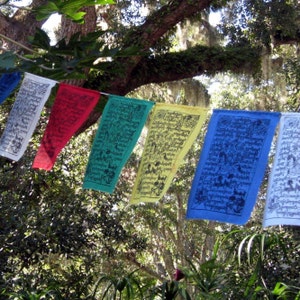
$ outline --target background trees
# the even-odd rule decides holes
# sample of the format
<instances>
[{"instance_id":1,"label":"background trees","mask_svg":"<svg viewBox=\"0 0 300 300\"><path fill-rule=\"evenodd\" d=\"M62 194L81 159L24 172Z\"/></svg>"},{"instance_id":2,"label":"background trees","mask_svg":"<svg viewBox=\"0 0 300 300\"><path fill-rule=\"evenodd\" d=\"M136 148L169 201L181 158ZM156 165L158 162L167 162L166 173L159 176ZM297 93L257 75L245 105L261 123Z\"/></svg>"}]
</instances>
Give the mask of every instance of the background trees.
<instances>
[{"instance_id":1,"label":"background trees","mask_svg":"<svg viewBox=\"0 0 300 300\"><path fill-rule=\"evenodd\" d=\"M101 101L77 137L71 141L61 154L53 170L49 172L32 170L31 166L54 99L50 99L29 147L24 156L18 163L0 157L0 204L1 208L0 229L0 286L3 299L26 299L30 297L56 299L111 299L122 294L132 299L152 299L156 294L167 300L166 294L195 299L248 299L275 298L280 294L292 300L299 291L299 249L296 228L261 230L260 225L264 196L263 186L253 218L244 228L206 221L188 222L184 221L186 201L205 130L200 134L168 192L159 203L129 207L128 201L143 146L141 141L123 171L116 190L112 195L91 191L81 191L81 185L89 151L105 101ZM2 73L16 69L110 93L192 105L208 105L232 109L298 110L299 73L298 54L298 1L118 1L110 6L110 1L97 1L98 6L90 5L92 1L38 1L34 0L23 9L14 11L13 5L19 1L6 1L1 3L0 24L1 44L0 66ZM62 14L62 22L54 45L47 34L39 28L54 11ZM210 25L208 16L211 11L219 11L224 18L218 29ZM14 97L1 106L2 131ZM186 277L179 282L172 281L175 269L181 269ZM210 97L206 89L210 87Z\"/></svg>"}]
</instances>

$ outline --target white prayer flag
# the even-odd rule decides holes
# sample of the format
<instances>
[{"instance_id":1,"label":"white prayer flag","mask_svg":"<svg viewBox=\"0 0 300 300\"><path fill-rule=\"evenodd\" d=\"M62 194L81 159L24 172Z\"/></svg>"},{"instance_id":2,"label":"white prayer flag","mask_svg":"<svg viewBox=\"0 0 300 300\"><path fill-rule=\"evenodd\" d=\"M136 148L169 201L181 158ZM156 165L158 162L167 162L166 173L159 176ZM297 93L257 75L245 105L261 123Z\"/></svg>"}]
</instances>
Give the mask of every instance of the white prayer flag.
<instances>
[{"instance_id":1,"label":"white prayer flag","mask_svg":"<svg viewBox=\"0 0 300 300\"><path fill-rule=\"evenodd\" d=\"M52 88L57 82L53 80L34 75L26 72L23 80L7 122L6 127L0 139L0 155L8 158L17 161L21 158L25 151L38 122L42 109L50 94Z\"/></svg>"},{"instance_id":2,"label":"white prayer flag","mask_svg":"<svg viewBox=\"0 0 300 300\"><path fill-rule=\"evenodd\" d=\"M275 225L300 225L300 113L283 113L281 117L279 133L276 148L275 158L269 179L266 204L264 214L263 227Z\"/></svg>"}]
</instances>

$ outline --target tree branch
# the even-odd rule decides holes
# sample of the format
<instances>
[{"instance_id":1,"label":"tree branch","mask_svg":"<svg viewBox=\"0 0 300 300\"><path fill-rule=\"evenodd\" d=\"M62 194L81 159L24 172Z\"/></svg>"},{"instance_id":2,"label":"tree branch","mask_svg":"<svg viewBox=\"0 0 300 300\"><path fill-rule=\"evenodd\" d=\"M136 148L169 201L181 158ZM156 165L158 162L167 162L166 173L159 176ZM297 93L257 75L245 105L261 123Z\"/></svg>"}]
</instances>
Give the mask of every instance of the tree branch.
<instances>
[{"instance_id":1,"label":"tree branch","mask_svg":"<svg viewBox=\"0 0 300 300\"><path fill-rule=\"evenodd\" d=\"M199 46L199 45L181 52L169 53L160 56L148 58L145 58L136 66L126 87L130 91L142 85L150 83L159 83L183 79L201 75L213 75L219 72L233 71L235 73L255 74L259 72L260 68L260 49L248 47L213 47Z\"/></svg>"},{"instance_id":2,"label":"tree branch","mask_svg":"<svg viewBox=\"0 0 300 300\"><path fill-rule=\"evenodd\" d=\"M20 48L22 48L29 52L33 53L38 54L38 52L33 50L26 46L6 36L2 34L0 34L0 38L5 40L11 43L16 45Z\"/></svg>"},{"instance_id":3,"label":"tree branch","mask_svg":"<svg viewBox=\"0 0 300 300\"><path fill-rule=\"evenodd\" d=\"M124 95L140 86L150 83L159 83L178 80L206 74L211 75L221 72L231 71L238 73L254 74L260 71L260 49L248 47L209 47L199 45L180 52L167 53L159 56L145 57L141 59L140 63L135 66L125 84L123 78L128 75L123 71L122 66L119 61L111 62L107 71L103 73L99 77L89 80L87 88L97 89L103 88L110 93L117 93L120 95ZM104 82L107 85L104 87Z\"/></svg>"},{"instance_id":4,"label":"tree branch","mask_svg":"<svg viewBox=\"0 0 300 300\"><path fill-rule=\"evenodd\" d=\"M174 28L175 25L184 20L198 14L209 7L214 0L200 0L196 1L186 0L173 0L158 10L148 17L145 23L128 32L128 33L124 38L122 48L125 49L134 46L138 46L140 50L146 53L150 53L150 48L156 44L162 36L163 36L169 31ZM143 57L141 56L133 56L135 57L119 59L119 63L123 64L123 76L114 79L111 88L114 90L118 90L123 94L123 88L127 85L132 73Z\"/></svg>"},{"instance_id":5,"label":"tree branch","mask_svg":"<svg viewBox=\"0 0 300 300\"><path fill-rule=\"evenodd\" d=\"M136 266L142 271L146 273L150 276L159 280L159 281L163 281L163 279L159 274L148 267L144 265L137 261L137 260L134 256L130 255L128 255L124 254L123 256L122 254L123 259L127 260L127 261Z\"/></svg>"},{"instance_id":6,"label":"tree branch","mask_svg":"<svg viewBox=\"0 0 300 300\"><path fill-rule=\"evenodd\" d=\"M136 28L136 30L130 32L125 38L125 46L129 46L133 44L140 46L142 50L147 50L155 44L160 38L177 24L182 21L195 15L208 8L212 4L213 0L200 0L196 1L184 0L178 0L174 1L171 1L166 5L149 16L144 24Z\"/></svg>"},{"instance_id":7,"label":"tree branch","mask_svg":"<svg viewBox=\"0 0 300 300\"><path fill-rule=\"evenodd\" d=\"M231 71L242 74L255 74L260 72L260 49L248 47L208 47L199 45L187 50L175 53L169 53L156 57L144 58L136 65L128 79L124 81L124 76L128 76L120 67L120 62L111 62L108 71L93 79L89 79L85 87L92 89L107 91L112 94L124 95L140 86L150 83L159 83L178 80L203 75L212 75L221 72ZM101 114L100 111L94 110L90 115L87 121L80 129L77 134L84 132L87 128L97 122ZM114 78L112 74L116 74Z\"/></svg>"}]
</instances>

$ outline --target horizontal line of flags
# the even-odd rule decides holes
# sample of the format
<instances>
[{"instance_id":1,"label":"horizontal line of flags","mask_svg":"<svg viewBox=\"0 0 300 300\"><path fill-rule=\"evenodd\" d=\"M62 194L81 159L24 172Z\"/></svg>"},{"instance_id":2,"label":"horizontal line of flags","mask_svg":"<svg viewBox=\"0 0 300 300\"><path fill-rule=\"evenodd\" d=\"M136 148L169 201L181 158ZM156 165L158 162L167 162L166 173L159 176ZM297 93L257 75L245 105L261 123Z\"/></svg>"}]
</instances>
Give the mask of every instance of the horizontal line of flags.
<instances>
[{"instance_id":1,"label":"horizontal line of flags","mask_svg":"<svg viewBox=\"0 0 300 300\"><path fill-rule=\"evenodd\" d=\"M187 203L186 219L204 219L242 225L248 221L256 201L259 189L263 179L272 142L279 123L279 132L276 143L276 152L268 183L268 188L263 221L263 227L277 225L300 225L300 119L298 113L288 113L216 109L212 112ZM113 193L123 167L129 158L148 119L149 123L144 149L130 200L131 204L159 201L167 191L181 163L197 137L208 117L208 108L155 102L148 100L136 99L109 94L90 152L82 187L109 193ZM0 140L0 155L16 161L22 157L35 129L43 108L54 86L58 83L58 88L48 122L32 165L36 169L51 170L60 152L76 132L84 123L101 98L100 92L55 81L29 73L25 73ZM22 77L19 72L2 74L0 78L0 105L18 85Z\"/></svg>"}]
</instances>

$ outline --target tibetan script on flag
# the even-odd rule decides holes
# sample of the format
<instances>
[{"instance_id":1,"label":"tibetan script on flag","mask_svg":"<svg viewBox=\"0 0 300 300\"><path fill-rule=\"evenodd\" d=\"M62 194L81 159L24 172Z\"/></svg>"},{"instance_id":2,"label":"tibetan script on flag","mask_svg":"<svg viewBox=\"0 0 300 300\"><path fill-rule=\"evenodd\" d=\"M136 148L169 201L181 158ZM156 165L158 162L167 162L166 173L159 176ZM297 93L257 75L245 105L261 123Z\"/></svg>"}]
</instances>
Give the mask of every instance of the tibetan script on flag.
<instances>
[{"instance_id":1,"label":"tibetan script on flag","mask_svg":"<svg viewBox=\"0 0 300 300\"><path fill-rule=\"evenodd\" d=\"M263 225L264 227L274 225L300 225L300 113L283 113L280 122L280 127L275 157L269 180Z\"/></svg>"},{"instance_id":2,"label":"tibetan script on flag","mask_svg":"<svg viewBox=\"0 0 300 300\"><path fill-rule=\"evenodd\" d=\"M98 102L100 96L99 92L79 87L61 83L58 90L53 107L52 108L48 123L36 156L33 163L33 168L38 168L47 170L51 170L55 162L58 155L63 148L88 117L92 110Z\"/></svg>"},{"instance_id":3,"label":"tibetan script on flag","mask_svg":"<svg viewBox=\"0 0 300 300\"><path fill-rule=\"evenodd\" d=\"M144 100L128 98L114 95L110 95L108 102L105 107L92 147L83 184L83 188L88 189L93 189L102 191L112 193L119 177L121 170L130 156L135 145L140 135L146 121L149 113L153 106L154 102Z\"/></svg>"},{"instance_id":4,"label":"tibetan script on flag","mask_svg":"<svg viewBox=\"0 0 300 300\"><path fill-rule=\"evenodd\" d=\"M42 110L50 94L52 87L57 83L55 81L28 73L25 73L25 75L15 101L12 109L9 115L5 130L0 140L0 155L16 161L20 159L24 153L38 121Z\"/></svg>"},{"instance_id":5,"label":"tibetan script on flag","mask_svg":"<svg viewBox=\"0 0 300 300\"><path fill-rule=\"evenodd\" d=\"M254 206L259 188L264 174L270 147L279 118L280 113L239 111L214 110L209 125L204 144L196 172L188 202L187 219L205 219L231 223L236 224L242 224L246 223Z\"/></svg>"},{"instance_id":6,"label":"tibetan script on flag","mask_svg":"<svg viewBox=\"0 0 300 300\"><path fill-rule=\"evenodd\" d=\"M133 191L130 203L147 202L154 202L160 200L169 187L178 168L184 157L190 148L192 144L200 132L201 127L207 116L207 109L203 108L180 105L157 103L153 112L150 123L146 142Z\"/></svg>"}]
</instances>

